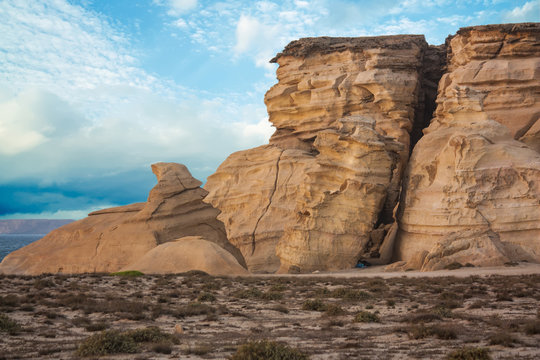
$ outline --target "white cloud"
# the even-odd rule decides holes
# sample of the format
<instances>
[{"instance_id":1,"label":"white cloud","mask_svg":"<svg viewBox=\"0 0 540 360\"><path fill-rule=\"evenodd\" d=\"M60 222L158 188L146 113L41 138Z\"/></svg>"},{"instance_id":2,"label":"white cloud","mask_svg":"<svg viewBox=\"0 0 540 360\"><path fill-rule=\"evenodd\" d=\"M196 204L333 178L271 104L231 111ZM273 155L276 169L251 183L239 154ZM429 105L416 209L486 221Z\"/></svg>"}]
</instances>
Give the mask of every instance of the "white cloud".
<instances>
[{"instance_id":1,"label":"white cloud","mask_svg":"<svg viewBox=\"0 0 540 360\"><path fill-rule=\"evenodd\" d=\"M173 21L173 25L178 28L184 29L188 27L188 25L184 19L180 18Z\"/></svg>"},{"instance_id":2,"label":"white cloud","mask_svg":"<svg viewBox=\"0 0 540 360\"><path fill-rule=\"evenodd\" d=\"M7 155L13 155L30 150L56 137L69 135L78 126L73 122L78 118L67 104L53 94L35 89L31 89L12 98L8 98L0 102L0 135L0 154Z\"/></svg>"},{"instance_id":3,"label":"white cloud","mask_svg":"<svg viewBox=\"0 0 540 360\"><path fill-rule=\"evenodd\" d=\"M238 105L225 99L206 99L194 98L179 102L173 99L167 99L144 89L125 102L120 102L99 121L89 122L66 102L44 91L37 91L31 96L24 92L0 103L0 112L7 109L11 124L17 124L0 133L1 167L11 171L0 173L0 182L26 178L38 178L47 183L88 176L92 174L127 171L162 160L182 162L200 159L201 166L217 166L224 156L241 148L253 147L267 142L271 131L262 105ZM34 132L39 137L36 142L9 147L23 139L32 139Z\"/></svg>"},{"instance_id":4,"label":"white cloud","mask_svg":"<svg viewBox=\"0 0 540 360\"><path fill-rule=\"evenodd\" d=\"M250 104L246 97L236 98L234 93L221 98L187 89L151 76L138 66L126 36L112 27L98 15L63 1L58 0L45 5L32 2L0 3L0 72L0 78L5 79L0 88L0 168L10 170L0 172L0 183L31 178L51 183L87 176L126 171L147 166L151 163L161 160L196 163L199 168L215 168L226 155L241 148L253 147L265 143L270 133L260 124L260 119L267 117L261 98L259 104ZM204 178L211 170L204 174L193 172Z\"/></svg>"},{"instance_id":5,"label":"white cloud","mask_svg":"<svg viewBox=\"0 0 540 360\"><path fill-rule=\"evenodd\" d=\"M509 22L536 22L540 21L540 3L538 0L535 0L527 2L522 6L518 6L511 10L505 13L503 17L504 21Z\"/></svg>"},{"instance_id":6,"label":"white cloud","mask_svg":"<svg viewBox=\"0 0 540 360\"><path fill-rule=\"evenodd\" d=\"M168 15L173 16L180 16L185 14L189 12L197 7L197 0L153 0L154 4L161 6L167 7L167 11Z\"/></svg>"},{"instance_id":7,"label":"white cloud","mask_svg":"<svg viewBox=\"0 0 540 360\"><path fill-rule=\"evenodd\" d=\"M426 20L412 21L404 16L398 20L393 20L376 27L375 30L378 34L384 35L401 34L425 34L427 29L430 27L430 22Z\"/></svg>"},{"instance_id":8,"label":"white cloud","mask_svg":"<svg viewBox=\"0 0 540 360\"><path fill-rule=\"evenodd\" d=\"M452 16L441 17L437 18L437 22L449 24L456 27L460 26L464 26L464 24L468 24L472 21L473 17L472 16L456 15L450 15Z\"/></svg>"},{"instance_id":9,"label":"white cloud","mask_svg":"<svg viewBox=\"0 0 540 360\"><path fill-rule=\"evenodd\" d=\"M299 0L295 0L294 2L297 7L300 8L308 8L310 5L311 4L307 1Z\"/></svg>"}]
</instances>

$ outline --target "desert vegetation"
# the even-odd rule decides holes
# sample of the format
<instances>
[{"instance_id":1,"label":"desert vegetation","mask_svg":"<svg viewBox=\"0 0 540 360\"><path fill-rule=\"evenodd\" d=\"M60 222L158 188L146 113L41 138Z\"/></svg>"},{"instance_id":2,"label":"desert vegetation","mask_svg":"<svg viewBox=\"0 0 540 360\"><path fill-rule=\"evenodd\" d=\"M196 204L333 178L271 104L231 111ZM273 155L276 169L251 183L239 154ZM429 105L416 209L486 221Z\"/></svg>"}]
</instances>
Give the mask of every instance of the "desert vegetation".
<instances>
[{"instance_id":1,"label":"desert vegetation","mask_svg":"<svg viewBox=\"0 0 540 360\"><path fill-rule=\"evenodd\" d=\"M258 359L367 359L387 357L443 359L537 359L540 352L540 275L471 277L465 278L444 277L432 278L335 278L319 276L257 277L215 277L196 271L177 275L109 274L18 276L0 276L0 359L39 358L67 359L100 357L123 358Z\"/></svg>"}]
</instances>

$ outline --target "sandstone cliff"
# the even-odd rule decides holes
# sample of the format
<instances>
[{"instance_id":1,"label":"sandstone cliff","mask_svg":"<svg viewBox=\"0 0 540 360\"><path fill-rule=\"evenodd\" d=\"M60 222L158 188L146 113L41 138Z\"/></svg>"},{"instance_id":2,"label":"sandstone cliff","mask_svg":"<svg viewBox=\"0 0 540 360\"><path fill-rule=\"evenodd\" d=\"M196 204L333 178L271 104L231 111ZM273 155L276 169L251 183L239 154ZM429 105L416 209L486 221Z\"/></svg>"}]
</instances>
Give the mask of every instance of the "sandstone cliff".
<instances>
[{"instance_id":1,"label":"sandstone cliff","mask_svg":"<svg viewBox=\"0 0 540 360\"><path fill-rule=\"evenodd\" d=\"M181 164L157 164L152 167L159 184L152 190L147 202L94 212L86 219L61 227L38 242L9 255L0 265L0 272L15 273L110 271L134 268L150 272L176 272L194 268L215 273L243 273L242 265L254 272L301 272L352 268L361 259L378 265L398 261L389 268L435 270L457 263L483 266L515 261L540 261L540 23L479 26L461 29L442 46L429 46L421 35L407 35L357 38L307 38L292 42L271 61L278 63L277 82L265 95L270 121L276 129L268 144L233 154L209 177L204 190Z\"/></svg>"},{"instance_id":2,"label":"sandstone cliff","mask_svg":"<svg viewBox=\"0 0 540 360\"><path fill-rule=\"evenodd\" d=\"M509 261L540 261L540 110L540 24L509 24L465 28L447 40L448 54L448 72L441 78L435 117L414 149L404 181L402 202L399 211L399 230L396 242L395 259L407 262L399 265L405 268L440 269L452 262L477 265L500 265Z\"/></svg>"},{"instance_id":3,"label":"sandstone cliff","mask_svg":"<svg viewBox=\"0 0 540 360\"><path fill-rule=\"evenodd\" d=\"M273 61L280 63L277 72L278 82L265 96L271 123L277 128L268 145L232 154L209 179L205 187L210 193L205 200L221 210L219 217L225 225L229 240L241 250L251 272L334 270L353 267L362 255L378 257L381 244L393 222L393 210L398 201L401 178L409 156L410 134L417 122L425 123L424 98L434 98L434 89L440 75L440 67L425 72L424 59L430 59L439 64L443 62L440 48L429 47L422 36L408 35L370 38L310 38L293 41Z\"/></svg>"},{"instance_id":4,"label":"sandstone cliff","mask_svg":"<svg viewBox=\"0 0 540 360\"><path fill-rule=\"evenodd\" d=\"M239 251L227 241L223 224L215 218L220 211L202 201L208 192L200 188L201 182L193 178L185 166L172 163L158 163L151 166L158 180L158 184L151 190L147 202L102 210L91 213L87 218L66 225L50 233L40 240L10 254L0 263L0 273L35 274L50 272L73 273L117 271L130 265L160 245L172 241L190 236L198 236L226 250L236 262L233 266L246 265ZM155 262L152 272L160 272L160 262ZM183 269L179 263L178 267Z\"/></svg>"}]
</instances>

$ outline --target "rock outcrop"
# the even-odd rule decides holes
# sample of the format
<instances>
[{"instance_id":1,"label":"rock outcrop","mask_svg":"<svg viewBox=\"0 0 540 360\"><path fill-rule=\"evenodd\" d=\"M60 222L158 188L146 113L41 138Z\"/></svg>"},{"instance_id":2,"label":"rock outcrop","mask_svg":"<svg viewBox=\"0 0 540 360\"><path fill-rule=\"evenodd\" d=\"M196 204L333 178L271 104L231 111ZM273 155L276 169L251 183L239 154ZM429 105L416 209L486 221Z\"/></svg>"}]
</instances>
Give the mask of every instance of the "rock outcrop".
<instances>
[{"instance_id":1,"label":"rock outcrop","mask_svg":"<svg viewBox=\"0 0 540 360\"><path fill-rule=\"evenodd\" d=\"M409 155L410 133L418 122L425 122L423 97L434 97L434 89L441 71L424 71L424 58L443 62L441 48L429 47L422 36L408 35L368 38L307 38L292 42L273 61L280 63L277 71L278 83L268 91L265 98L271 122L276 128L270 144L231 155L208 180L205 188L210 192L205 200L222 211L218 218L225 224L229 240L242 251L251 272L334 270L353 267L362 255L378 257L381 245L389 230L393 221L393 211L398 201L401 178Z\"/></svg>"},{"instance_id":2,"label":"rock outcrop","mask_svg":"<svg viewBox=\"0 0 540 360\"><path fill-rule=\"evenodd\" d=\"M102 210L91 213L87 218L68 224L50 233L40 240L10 254L0 263L0 273L13 274L68 273L109 272L127 268L160 245L173 241L177 243L190 236L197 236L226 250L236 262L230 266L246 266L240 251L228 242L223 224L215 218L220 211L202 201L208 192L200 188L201 182L193 178L185 166L173 163L158 163L151 166L158 180L158 184L152 189L146 202ZM158 272L159 267L157 263L153 269Z\"/></svg>"},{"instance_id":3,"label":"rock outcrop","mask_svg":"<svg viewBox=\"0 0 540 360\"><path fill-rule=\"evenodd\" d=\"M145 254L139 259L121 270L136 270L150 274L180 273L195 270L199 270L215 276L240 275L248 274L247 270L239 264L237 259L229 252L222 247L215 243L198 236L190 236L173 241L167 242L157 246Z\"/></svg>"},{"instance_id":4,"label":"rock outcrop","mask_svg":"<svg viewBox=\"0 0 540 360\"><path fill-rule=\"evenodd\" d=\"M426 270L440 269L452 262L476 265L500 265L508 261L540 261L540 93L540 24L508 24L465 28L447 40L449 58L448 71L441 79L435 117L414 149L404 181L403 194L398 216L399 224L394 259L405 261L401 266Z\"/></svg>"}]
</instances>

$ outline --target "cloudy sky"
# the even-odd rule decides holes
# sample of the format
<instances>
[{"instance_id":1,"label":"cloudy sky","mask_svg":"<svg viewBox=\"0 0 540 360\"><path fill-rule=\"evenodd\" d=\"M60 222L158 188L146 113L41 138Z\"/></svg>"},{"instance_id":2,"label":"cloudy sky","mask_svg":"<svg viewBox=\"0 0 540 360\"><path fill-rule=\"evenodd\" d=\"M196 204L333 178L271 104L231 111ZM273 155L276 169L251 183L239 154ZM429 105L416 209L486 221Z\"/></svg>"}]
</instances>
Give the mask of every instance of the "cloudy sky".
<instances>
[{"instance_id":1,"label":"cloudy sky","mask_svg":"<svg viewBox=\"0 0 540 360\"><path fill-rule=\"evenodd\" d=\"M158 160L185 163L195 176L204 181L231 152L264 144L272 132L263 102L264 93L275 81L275 66L267 62L291 40L308 36L361 36L410 33L425 34L429 43L438 44L462 26L507 22L540 21L540 1L470 0L405 0L401 1L325 0L266 1L234 0L226 1L180 0L0 0L0 218L80 218L93 209L144 201L155 180L149 166Z\"/></svg>"}]
</instances>

